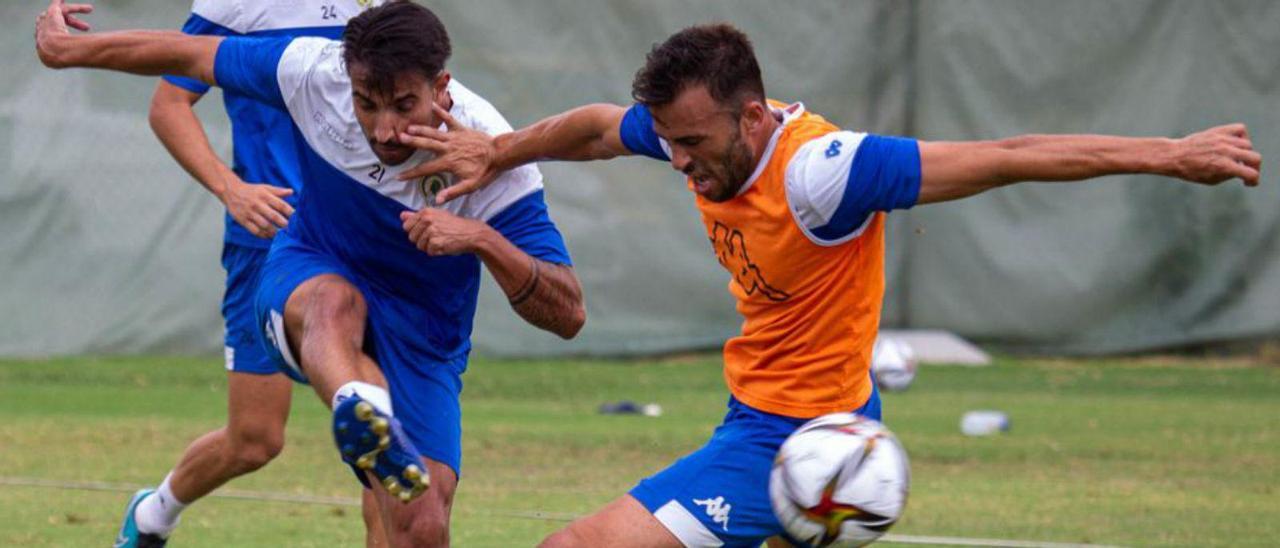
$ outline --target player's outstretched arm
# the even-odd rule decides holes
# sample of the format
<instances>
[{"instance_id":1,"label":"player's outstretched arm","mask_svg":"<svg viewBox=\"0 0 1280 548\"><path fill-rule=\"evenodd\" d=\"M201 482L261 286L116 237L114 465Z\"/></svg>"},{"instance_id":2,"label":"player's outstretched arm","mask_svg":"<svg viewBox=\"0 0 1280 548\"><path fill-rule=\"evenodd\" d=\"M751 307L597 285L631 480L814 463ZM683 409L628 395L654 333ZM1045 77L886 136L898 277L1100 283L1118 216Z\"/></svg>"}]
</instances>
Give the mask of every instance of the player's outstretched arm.
<instances>
[{"instance_id":1,"label":"player's outstretched arm","mask_svg":"<svg viewBox=\"0 0 1280 548\"><path fill-rule=\"evenodd\" d=\"M192 36L173 31L145 31L139 30L92 34L71 35L69 27L87 31L88 26L74 18L74 13L88 13L92 8L82 4L65 4L63 0L52 0L48 8L36 18L35 36L37 55L45 66L55 69L77 67L106 69L142 75L174 74L194 78L214 85L214 62L218 46L222 38L209 36Z\"/></svg>"},{"instance_id":2,"label":"player's outstretched arm","mask_svg":"<svg viewBox=\"0 0 1280 548\"><path fill-rule=\"evenodd\" d=\"M632 154L623 144L618 130L627 108L609 104L594 104L573 109L547 118L520 130L496 136L462 126L440 107L435 107L436 115L445 121L447 132L425 126L410 126L401 138L402 142L436 153L437 157L401 174L400 178L406 180L441 172L450 172L458 182L437 194L437 203L443 203L487 186L501 173L524 164L540 160L586 161L607 159Z\"/></svg>"},{"instance_id":3,"label":"player's outstretched arm","mask_svg":"<svg viewBox=\"0 0 1280 548\"><path fill-rule=\"evenodd\" d=\"M530 324L568 339L574 337L585 323L586 313L580 284L572 267L539 259L526 253L485 222L461 217L441 209L428 207L416 212L402 212L401 217L407 236L419 249L431 255L454 255L472 252L479 257L507 296L514 311Z\"/></svg>"},{"instance_id":4,"label":"player's outstretched arm","mask_svg":"<svg viewBox=\"0 0 1280 548\"><path fill-rule=\"evenodd\" d=\"M1201 184L1215 185L1237 177L1249 186L1258 185L1262 157L1254 150L1246 127L1242 124L1230 124L1209 129L1179 139L1118 137L1097 135L1030 135L995 141L971 142L920 142L921 185L918 203L932 203L964 198L992 188L1025 181L1075 181L1108 175L1143 173L1174 177Z\"/></svg>"},{"instance_id":5,"label":"player's outstretched arm","mask_svg":"<svg viewBox=\"0 0 1280 548\"><path fill-rule=\"evenodd\" d=\"M284 198L292 194L292 190L271 185L246 183L215 154L193 106L203 95L161 80L152 97L149 119L153 131L169 152L188 173L222 202L234 220L254 235L263 238L272 238L277 230L287 226L287 219L294 210Z\"/></svg>"}]
</instances>

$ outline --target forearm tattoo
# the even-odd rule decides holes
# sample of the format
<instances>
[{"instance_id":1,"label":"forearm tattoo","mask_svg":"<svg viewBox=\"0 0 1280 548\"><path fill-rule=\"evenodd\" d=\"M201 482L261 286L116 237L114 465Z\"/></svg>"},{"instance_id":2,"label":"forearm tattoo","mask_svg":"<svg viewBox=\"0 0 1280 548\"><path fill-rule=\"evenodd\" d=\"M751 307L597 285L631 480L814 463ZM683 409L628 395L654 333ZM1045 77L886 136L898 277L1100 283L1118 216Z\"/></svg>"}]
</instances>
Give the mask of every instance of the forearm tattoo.
<instances>
[{"instance_id":1,"label":"forearm tattoo","mask_svg":"<svg viewBox=\"0 0 1280 548\"><path fill-rule=\"evenodd\" d=\"M582 295L580 287L571 267L533 259L530 279L508 297L515 312L532 325L567 338L573 336L581 326Z\"/></svg>"}]
</instances>

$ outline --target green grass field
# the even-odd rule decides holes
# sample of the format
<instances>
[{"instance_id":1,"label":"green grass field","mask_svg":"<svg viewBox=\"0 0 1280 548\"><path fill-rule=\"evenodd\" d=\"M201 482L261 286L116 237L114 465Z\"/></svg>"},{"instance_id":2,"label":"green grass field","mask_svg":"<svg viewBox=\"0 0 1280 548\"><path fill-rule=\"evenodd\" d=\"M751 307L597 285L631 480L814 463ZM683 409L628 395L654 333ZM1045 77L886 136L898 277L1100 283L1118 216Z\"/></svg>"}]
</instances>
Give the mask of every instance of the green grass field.
<instances>
[{"instance_id":1,"label":"green grass field","mask_svg":"<svg viewBox=\"0 0 1280 548\"><path fill-rule=\"evenodd\" d=\"M886 419L911 453L914 482L907 514L893 533L1132 545L1275 545L1280 534L1280 368L1242 364L1142 361L1003 361L990 368L925 368L909 392L885 395ZM455 546L531 546L570 516L584 513L625 492L634 482L701 444L721 417L726 396L716 357L659 362L516 362L475 360L464 393L464 471L454 512L453 537ZM223 423L223 375L219 361L179 358L0 361L0 471L1 477L150 485L161 479L190 439ZM190 507L172 541L174 546L356 546L362 541L362 525L357 507L211 498ZM112 539L127 493L0 484L0 546L104 546ZM262 471L231 483L232 489L357 498L357 486L329 443L325 410L308 390L297 390L285 454ZM1012 418L1012 432L994 438L966 438L957 429L963 411L983 408L1004 409ZM619 399L659 402L666 411L661 418L597 415L599 403Z\"/></svg>"}]
</instances>

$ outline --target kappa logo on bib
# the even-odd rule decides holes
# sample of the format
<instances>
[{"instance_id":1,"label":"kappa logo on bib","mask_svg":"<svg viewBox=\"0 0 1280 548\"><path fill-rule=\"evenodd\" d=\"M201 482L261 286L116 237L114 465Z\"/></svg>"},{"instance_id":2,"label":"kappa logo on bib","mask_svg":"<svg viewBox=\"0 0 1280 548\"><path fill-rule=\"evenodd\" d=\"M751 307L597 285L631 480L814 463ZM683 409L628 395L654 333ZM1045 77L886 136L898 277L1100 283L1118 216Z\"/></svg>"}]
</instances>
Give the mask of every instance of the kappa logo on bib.
<instances>
[{"instance_id":1,"label":"kappa logo on bib","mask_svg":"<svg viewBox=\"0 0 1280 548\"><path fill-rule=\"evenodd\" d=\"M718 260L731 274L736 282L750 295L759 292L772 301L785 301L791 297L788 293L769 285L759 267L748 256L743 233L716 221L714 225L711 238Z\"/></svg>"}]
</instances>

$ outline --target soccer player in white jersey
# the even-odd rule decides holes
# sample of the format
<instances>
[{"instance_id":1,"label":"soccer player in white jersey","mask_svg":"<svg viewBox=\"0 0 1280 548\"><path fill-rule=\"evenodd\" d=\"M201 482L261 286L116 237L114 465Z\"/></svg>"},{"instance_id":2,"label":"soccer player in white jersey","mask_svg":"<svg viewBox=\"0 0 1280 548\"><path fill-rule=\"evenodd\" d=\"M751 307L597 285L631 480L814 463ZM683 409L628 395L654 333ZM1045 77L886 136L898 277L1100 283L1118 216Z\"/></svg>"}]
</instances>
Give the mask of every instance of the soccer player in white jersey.
<instances>
[{"instance_id":1,"label":"soccer player in white jersey","mask_svg":"<svg viewBox=\"0 0 1280 548\"><path fill-rule=\"evenodd\" d=\"M88 9L54 0L36 22L36 50L49 67L94 67L147 75L172 74L191 77L287 110L304 144L297 149L306 186L294 215L273 242L256 299L257 326L283 370L295 379L308 380L323 401L333 406L333 432L341 457L371 489L392 545L435 546L448 544L448 518L461 460L458 392L468 356L482 261L525 321L566 338L574 336L586 321L581 292L561 236L547 214L539 171L531 165L503 174L501 184L438 208L429 205L450 180L437 175L401 181L398 174L430 156L399 142L410 123L439 126L442 118L432 108L444 109L454 124L497 135L511 129L493 107L452 79L443 66L452 50L443 24L426 8L407 2L392 2L351 19L340 43L318 38L193 37L175 32L132 31L70 35L67 17Z\"/></svg>"},{"instance_id":2,"label":"soccer player in white jersey","mask_svg":"<svg viewBox=\"0 0 1280 548\"><path fill-rule=\"evenodd\" d=\"M201 81L168 75L159 82L152 98L150 118L154 131L173 157L226 207L222 263L227 275L222 307L228 392L227 423L192 442L158 488L141 490L130 500L115 546L161 545L178 523L179 514L189 505L232 479L262 468L282 450L293 382L277 368L258 340L254 306L259 274L276 230L286 226L303 183L296 154L297 144L288 112L231 91L222 94L233 134L233 160L230 168L215 155L193 107L210 88ZM348 19L368 7L381 4L383 0L196 0L182 31L194 35L225 36L316 36L339 39ZM374 523L369 532L379 534L381 526ZM376 511L365 516L376 520Z\"/></svg>"}]
</instances>

